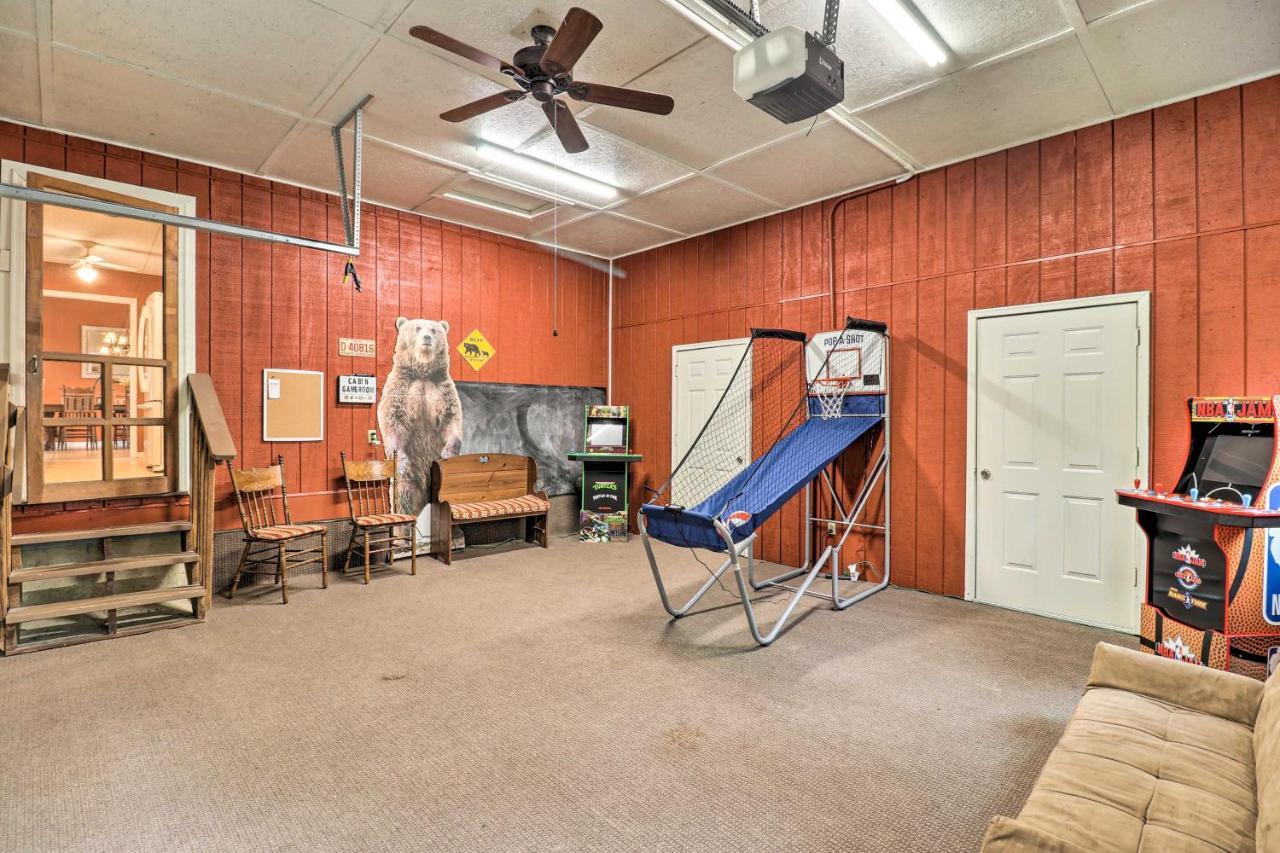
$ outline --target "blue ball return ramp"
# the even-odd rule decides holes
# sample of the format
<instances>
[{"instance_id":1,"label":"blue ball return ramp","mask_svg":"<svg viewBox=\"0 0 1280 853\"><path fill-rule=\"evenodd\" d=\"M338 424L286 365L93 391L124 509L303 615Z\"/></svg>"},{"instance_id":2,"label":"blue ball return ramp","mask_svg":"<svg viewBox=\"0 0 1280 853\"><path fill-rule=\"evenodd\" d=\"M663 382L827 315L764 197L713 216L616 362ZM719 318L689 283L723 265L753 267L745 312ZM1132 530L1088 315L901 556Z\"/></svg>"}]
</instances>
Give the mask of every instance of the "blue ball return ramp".
<instances>
[{"instance_id":1,"label":"blue ball return ramp","mask_svg":"<svg viewBox=\"0 0 1280 853\"><path fill-rule=\"evenodd\" d=\"M663 607L673 617L686 616L728 569L733 571L750 631L757 643L768 646L779 636L803 595L824 598L840 611L886 587L889 583L887 502L889 445L887 329L883 323L849 318L843 329L807 340L802 332L757 328L721 399L689 449L653 500L639 509L642 538ZM799 492L806 492L805 565L770 578L755 580L753 546L761 526ZM650 540L726 554L720 565L682 607L671 604ZM848 597L841 596L839 562L841 548L853 529L878 529L885 534L885 564L881 582ZM835 490L831 468L844 450L865 437L880 449L868 466L855 498L846 506ZM813 502L810 488L817 482L829 491L835 512L820 521L840 528L837 540L827 545L817 559L812 559ZM749 592L779 587L794 593L767 633L758 623ZM887 514L883 524L868 523L863 517L872 491L883 477ZM756 457L744 466L735 464L745 431L749 431ZM809 589L824 567L832 577L830 595ZM797 586L786 582L804 576Z\"/></svg>"}]
</instances>

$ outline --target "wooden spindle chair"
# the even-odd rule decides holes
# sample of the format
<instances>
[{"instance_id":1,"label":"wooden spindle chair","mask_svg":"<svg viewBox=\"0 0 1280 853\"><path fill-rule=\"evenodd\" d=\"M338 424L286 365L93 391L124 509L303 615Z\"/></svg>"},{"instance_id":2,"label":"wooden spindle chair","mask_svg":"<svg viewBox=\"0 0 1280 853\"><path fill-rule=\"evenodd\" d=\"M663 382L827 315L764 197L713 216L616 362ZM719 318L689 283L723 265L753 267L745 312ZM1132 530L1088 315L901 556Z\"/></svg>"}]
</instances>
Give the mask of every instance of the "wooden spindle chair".
<instances>
[{"instance_id":1,"label":"wooden spindle chair","mask_svg":"<svg viewBox=\"0 0 1280 853\"><path fill-rule=\"evenodd\" d=\"M416 576L416 516L395 512L395 483L396 457L394 452L390 459L357 461L347 459L344 451L340 451L350 511L351 536L342 573L347 574L359 537L363 544L364 584L370 583L371 559L372 554L385 554L388 564L397 547L409 549L411 574ZM408 536L398 530L405 526L409 528Z\"/></svg>"},{"instance_id":2,"label":"wooden spindle chair","mask_svg":"<svg viewBox=\"0 0 1280 853\"><path fill-rule=\"evenodd\" d=\"M61 387L61 394L63 409L61 416L66 419L102 417L96 385L88 387ZM60 443L65 448L72 439L83 440L86 449L95 449L98 445L98 433L99 427L82 425L60 426Z\"/></svg>"},{"instance_id":3,"label":"wooden spindle chair","mask_svg":"<svg viewBox=\"0 0 1280 853\"><path fill-rule=\"evenodd\" d=\"M243 574L272 575L281 587L283 603L288 604L288 572L302 566L318 562L321 567L322 587L327 588L328 551L327 546L327 528L320 524L296 524L292 522L284 477L284 458L279 456L276 465L265 468L235 470L230 461L226 462L245 534L245 546L227 597L233 598ZM307 546L302 540L317 535L321 538L319 547ZM275 495L277 488L283 510L283 520L277 517ZM249 566L268 566L274 569L260 570Z\"/></svg>"}]
</instances>

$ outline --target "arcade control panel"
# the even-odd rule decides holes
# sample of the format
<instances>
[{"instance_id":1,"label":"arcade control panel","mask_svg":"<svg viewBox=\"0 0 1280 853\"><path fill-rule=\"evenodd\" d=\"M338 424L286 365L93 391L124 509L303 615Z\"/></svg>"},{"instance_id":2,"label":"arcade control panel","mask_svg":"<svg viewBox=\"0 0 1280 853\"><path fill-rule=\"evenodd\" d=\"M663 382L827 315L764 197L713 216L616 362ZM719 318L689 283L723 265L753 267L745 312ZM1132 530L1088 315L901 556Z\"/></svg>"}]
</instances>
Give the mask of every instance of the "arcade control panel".
<instances>
[{"instance_id":1,"label":"arcade control panel","mask_svg":"<svg viewBox=\"0 0 1280 853\"><path fill-rule=\"evenodd\" d=\"M1117 499L1122 505L1143 509L1163 515L1187 518L1203 518L1205 513L1213 515L1213 523L1220 525L1247 528L1265 528L1280 527L1280 512L1253 505L1252 495L1243 494L1243 504L1212 497L1201 497L1194 488L1187 494L1167 493L1161 484L1156 484L1154 489L1142 489L1140 480L1135 480L1133 489L1116 489Z\"/></svg>"}]
</instances>

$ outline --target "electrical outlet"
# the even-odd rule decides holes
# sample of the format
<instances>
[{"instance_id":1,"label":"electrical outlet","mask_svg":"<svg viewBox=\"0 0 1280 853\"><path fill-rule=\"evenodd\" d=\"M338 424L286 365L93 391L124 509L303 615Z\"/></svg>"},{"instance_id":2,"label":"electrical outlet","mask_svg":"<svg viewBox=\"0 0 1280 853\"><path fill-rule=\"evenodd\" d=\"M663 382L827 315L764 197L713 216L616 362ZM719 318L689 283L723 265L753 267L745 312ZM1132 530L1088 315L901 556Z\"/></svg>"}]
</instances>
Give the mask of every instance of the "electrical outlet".
<instances>
[{"instance_id":1,"label":"electrical outlet","mask_svg":"<svg viewBox=\"0 0 1280 853\"><path fill-rule=\"evenodd\" d=\"M835 522L828 522L827 527L827 536L835 536L837 532L837 527Z\"/></svg>"},{"instance_id":2,"label":"electrical outlet","mask_svg":"<svg viewBox=\"0 0 1280 853\"><path fill-rule=\"evenodd\" d=\"M377 429L368 429L368 443L371 445L378 445L379 443Z\"/></svg>"}]
</instances>

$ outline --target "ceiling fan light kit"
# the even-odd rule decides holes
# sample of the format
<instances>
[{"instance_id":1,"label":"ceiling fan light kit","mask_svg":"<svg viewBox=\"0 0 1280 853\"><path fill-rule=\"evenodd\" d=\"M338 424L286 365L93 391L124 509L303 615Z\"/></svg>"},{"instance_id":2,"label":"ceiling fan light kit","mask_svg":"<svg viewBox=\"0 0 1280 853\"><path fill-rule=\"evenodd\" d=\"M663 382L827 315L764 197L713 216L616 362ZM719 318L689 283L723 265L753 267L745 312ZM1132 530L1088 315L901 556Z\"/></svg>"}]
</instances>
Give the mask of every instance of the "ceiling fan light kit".
<instances>
[{"instance_id":1,"label":"ceiling fan light kit","mask_svg":"<svg viewBox=\"0 0 1280 853\"><path fill-rule=\"evenodd\" d=\"M460 122L529 97L539 103L562 146L569 153L582 153L589 145L570 109L558 96L564 95L582 102L665 115L673 110L675 101L669 96L573 79L573 67L604 26L594 15L578 7L570 9L558 30L544 24L533 27L531 33L534 43L518 50L509 63L428 27L416 25L409 30L412 36L512 78L519 88L497 93L442 113L440 117L448 122Z\"/></svg>"}]
</instances>

